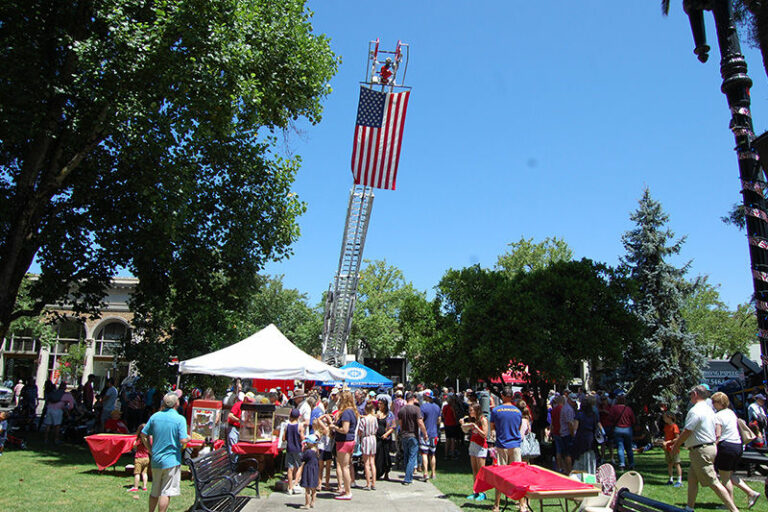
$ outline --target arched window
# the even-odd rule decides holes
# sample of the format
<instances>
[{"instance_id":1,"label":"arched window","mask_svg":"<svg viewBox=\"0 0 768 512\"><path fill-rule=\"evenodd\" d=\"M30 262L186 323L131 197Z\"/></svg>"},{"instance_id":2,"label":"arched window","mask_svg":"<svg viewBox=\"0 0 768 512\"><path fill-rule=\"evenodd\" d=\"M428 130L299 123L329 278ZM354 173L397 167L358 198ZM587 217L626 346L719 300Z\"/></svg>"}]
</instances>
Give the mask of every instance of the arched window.
<instances>
[{"instance_id":1,"label":"arched window","mask_svg":"<svg viewBox=\"0 0 768 512\"><path fill-rule=\"evenodd\" d=\"M114 321L105 324L99 327L96 332L94 338L96 342L96 356L112 356L122 340L130 338L131 334L131 329L125 324L118 321Z\"/></svg>"}]
</instances>

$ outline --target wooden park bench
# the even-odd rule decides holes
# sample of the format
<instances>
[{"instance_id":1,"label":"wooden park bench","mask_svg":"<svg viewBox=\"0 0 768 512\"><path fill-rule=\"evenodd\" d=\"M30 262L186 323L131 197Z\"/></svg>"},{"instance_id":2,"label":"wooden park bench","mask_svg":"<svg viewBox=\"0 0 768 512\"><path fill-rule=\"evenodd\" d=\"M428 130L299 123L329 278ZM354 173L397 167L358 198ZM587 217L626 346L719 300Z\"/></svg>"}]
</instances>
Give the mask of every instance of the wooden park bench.
<instances>
[{"instance_id":1,"label":"wooden park bench","mask_svg":"<svg viewBox=\"0 0 768 512\"><path fill-rule=\"evenodd\" d=\"M247 496L237 496L240 492L249 487L254 489L257 497L259 495L258 486L259 474L257 470L251 469L242 472L238 471L226 449L223 447L211 452L186 461L190 468L195 488L195 503L192 510L197 511L211 512L240 511L251 498Z\"/></svg>"},{"instance_id":2,"label":"wooden park bench","mask_svg":"<svg viewBox=\"0 0 768 512\"><path fill-rule=\"evenodd\" d=\"M613 510L616 512L685 512L685 509L661 502L629 492L627 489L621 489L618 494Z\"/></svg>"},{"instance_id":3,"label":"wooden park bench","mask_svg":"<svg viewBox=\"0 0 768 512\"><path fill-rule=\"evenodd\" d=\"M744 451L739 461L740 465L745 466L747 472L747 476L752 476L755 470L762 475L768 475L768 457L755 450L750 449Z\"/></svg>"}]
</instances>

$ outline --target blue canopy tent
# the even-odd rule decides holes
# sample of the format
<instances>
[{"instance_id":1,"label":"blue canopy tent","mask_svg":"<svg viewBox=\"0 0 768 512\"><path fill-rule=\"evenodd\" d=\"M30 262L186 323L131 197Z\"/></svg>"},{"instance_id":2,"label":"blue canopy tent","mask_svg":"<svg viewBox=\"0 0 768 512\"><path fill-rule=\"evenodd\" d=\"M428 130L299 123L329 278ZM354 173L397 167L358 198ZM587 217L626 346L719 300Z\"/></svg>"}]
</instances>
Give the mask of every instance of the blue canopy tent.
<instances>
[{"instance_id":1,"label":"blue canopy tent","mask_svg":"<svg viewBox=\"0 0 768 512\"><path fill-rule=\"evenodd\" d=\"M369 388L389 388L393 387L393 381L385 377L374 370L360 363L353 361L338 369L345 371L346 380L326 381L320 383L321 386L325 386L346 385L352 388L360 388L364 387Z\"/></svg>"}]
</instances>

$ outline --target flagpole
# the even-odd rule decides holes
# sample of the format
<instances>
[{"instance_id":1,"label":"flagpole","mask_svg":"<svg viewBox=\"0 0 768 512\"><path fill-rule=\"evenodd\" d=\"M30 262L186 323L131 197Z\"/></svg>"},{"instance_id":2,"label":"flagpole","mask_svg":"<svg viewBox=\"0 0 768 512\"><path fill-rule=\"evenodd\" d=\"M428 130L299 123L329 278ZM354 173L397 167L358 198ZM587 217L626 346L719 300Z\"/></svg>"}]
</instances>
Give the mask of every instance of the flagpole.
<instances>
[{"instance_id":1,"label":"flagpole","mask_svg":"<svg viewBox=\"0 0 768 512\"><path fill-rule=\"evenodd\" d=\"M710 7L714 15L721 58L720 67L722 79L721 91L725 94L731 114L730 128L734 135L737 154L751 265L758 330L758 338L760 343L764 386L768 380L768 365L766 359L768 352L768 217L764 192L765 183L761 176L761 166L753 146L754 139L753 124L750 109L750 89L752 82L747 73L747 64L741 51L739 39L734 20L730 0L714 0ZM686 12L689 17L696 47L695 52L701 62L706 62L708 50L703 18L704 4L686 4Z\"/></svg>"}]
</instances>

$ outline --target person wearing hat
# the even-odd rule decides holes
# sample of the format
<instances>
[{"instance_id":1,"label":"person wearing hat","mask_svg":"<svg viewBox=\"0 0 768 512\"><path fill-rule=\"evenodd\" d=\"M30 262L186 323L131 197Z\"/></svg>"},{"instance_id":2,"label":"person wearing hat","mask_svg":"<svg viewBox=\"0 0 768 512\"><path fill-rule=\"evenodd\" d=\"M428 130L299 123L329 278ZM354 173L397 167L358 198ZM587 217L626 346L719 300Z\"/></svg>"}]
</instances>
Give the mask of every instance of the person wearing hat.
<instances>
[{"instance_id":1,"label":"person wearing hat","mask_svg":"<svg viewBox=\"0 0 768 512\"><path fill-rule=\"evenodd\" d=\"M717 452L716 441L716 418L714 410L706 403L710 393L700 384L690 390L689 394L690 402L694 405L687 413L684 428L673 444L671 452L675 454L679 452L680 447L684 444L689 450L690 465L688 475L687 510L693 510L695 506L699 485L710 487L731 512L739 512L731 496L718 478L715 470L714 463Z\"/></svg>"},{"instance_id":2,"label":"person wearing hat","mask_svg":"<svg viewBox=\"0 0 768 512\"><path fill-rule=\"evenodd\" d=\"M239 429L241 425L242 407L243 403L251 403L255 401L255 395L250 391L244 395L244 400L236 402L228 414L227 421L230 426L230 429L228 435L231 446L239 442Z\"/></svg>"},{"instance_id":3,"label":"person wearing hat","mask_svg":"<svg viewBox=\"0 0 768 512\"><path fill-rule=\"evenodd\" d=\"M161 410L152 415L147 423L141 431L141 440L144 446L151 452L152 484L149 501L149 512L153 512L157 507L160 512L167 510L171 497L180 495L180 488L182 451L189 439L185 420L176 410L179 398L175 393L168 393L163 398ZM153 439L150 445L150 435Z\"/></svg>"},{"instance_id":4,"label":"person wearing hat","mask_svg":"<svg viewBox=\"0 0 768 512\"><path fill-rule=\"evenodd\" d=\"M331 414L336 412L339 399L339 395L341 388L335 385L330 391L326 413Z\"/></svg>"},{"instance_id":5,"label":"person wearing hat","mask_svg":"<svg viewBox=\"0 0 768 512\"><path fill-rule=\"evenodd\" d=\"M766 401L766 395L759 393L754 396L754 401L748 407L748 423L756 423L764 437L765 435L765 431L768 424L768 419L764 408Z\"/></svg>"},{"instance_id":6,"label":"person wearing hat","mask_svg":"<svg viewBox=\"0 0 768 512\"><path fill-rule=\"evenodd\" d=\"M422 456L423 480L427 481L431 475L432 480L436 477L436 452L439 439L439 426L441 414L441 409L434 401L434 397L433 392L429 389L422 391L423 402L420 407L427 434L419 437L419 448Z\"/></svg>"},{"instance_id":7,"label":"person wearing hat","mask_svg":"<svg viewBox=\"0 0 768 512\"><path fill-rule=\"evenodd\" d=\"M307 399L307 396L303 390L296 390L294 394L294 401L295 407L299 410L301 422L305 428L304 434L305 436L309 434L309 427L311 423L311 414L314 403L310 404Z\"/></svg>"}]
</instances>

